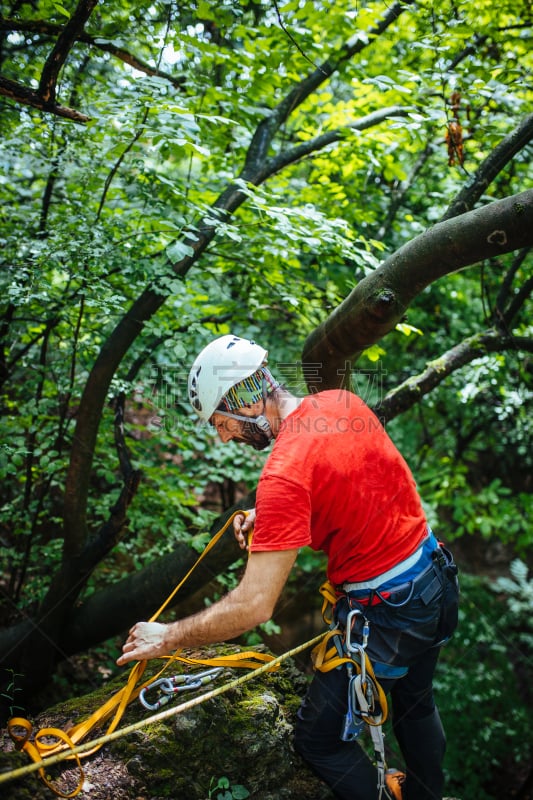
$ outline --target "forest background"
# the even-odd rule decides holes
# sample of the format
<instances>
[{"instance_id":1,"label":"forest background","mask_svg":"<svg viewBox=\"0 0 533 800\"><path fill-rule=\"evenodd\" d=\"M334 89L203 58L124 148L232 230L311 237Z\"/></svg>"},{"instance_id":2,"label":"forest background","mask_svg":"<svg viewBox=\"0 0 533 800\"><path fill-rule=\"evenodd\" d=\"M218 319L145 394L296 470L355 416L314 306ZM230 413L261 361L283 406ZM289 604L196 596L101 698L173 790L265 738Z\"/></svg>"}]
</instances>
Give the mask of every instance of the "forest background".
<instances>
[{"instance_id":1,"label":"forest background","mask_svg":"<svg viewBox=\"0 0 533 800\"><path fill-rule=\"evenodd\" d=\"M459 633L444 655L436 683L448 733L447 779L464 800L529 796L533 783L531 764L532 649L531 508L531 249L533 242L531 38L533 11L528 0L461 2L250 2L163 2L15 0L3 4L0 19L0 220L2 307L0 366L1 397L0 644L4 714L32 712L47 698L104 681L116 672L113 661L128 625L151 614L190 565L222 513L239 503L253 504L253 491L265 455L217 443L211 429L196 424L186 399L186 377L195 354L213 337L231 331L257 340L270 350L270 367L296 395L344 383L373 406L414 471L431 525L459 556L463 596ZM284 606L294 615L317 605L324 561L304 550L274 622L246 638L280 651L292 638ZM241 563L227 544L189 587L174 614L215 598L235 580Z\"/></svg>"}]
</instances>

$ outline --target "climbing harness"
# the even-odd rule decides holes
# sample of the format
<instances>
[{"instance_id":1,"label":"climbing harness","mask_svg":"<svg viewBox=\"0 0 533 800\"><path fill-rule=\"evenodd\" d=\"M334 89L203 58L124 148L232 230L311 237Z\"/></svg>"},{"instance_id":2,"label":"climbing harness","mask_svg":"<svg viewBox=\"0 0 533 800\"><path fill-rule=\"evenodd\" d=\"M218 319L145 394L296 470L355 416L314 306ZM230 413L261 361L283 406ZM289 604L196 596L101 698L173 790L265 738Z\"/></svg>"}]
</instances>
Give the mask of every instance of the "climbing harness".
<instances>
[{"instance_id":1,"label":"climbing harness","mask_svg":"<svg viewBox=\"0 0 533 800\"><path fill-rule=\"evenodd\" d=\"M200 673L180 674L169 677L160 678L144 687L139 694L139 702L148 710L155 711L168 703L174 695L187 691L194 691L204 686L217 678L223 671L223 667L216 667ZM147 698L147 694L155 689L159 689L158 698L155 702L149 702Z\"/></svg>"},{"instance_id":2,"label":"climbing harness","mask_svg":"<svg viewBox=\"0 0 533 800\"><path fill-rule=\"evenodd\" d=\"M325 637L313 651L312 656L315 669L326 672L345 664L348 674L347 711L344 718L341 734L342 741L354 741L362 732L366 724L369 730L374 750L374 758L377 771L378 800L388 796L385 782L386 766L383 724L387 718L388 708L386 696L375 676L373 667L366 651L370 632L370 624L362 610L355 608L348 613L344 631L335 624L331 610L338 600L334 587L328 581L319 589L324 598L322 612L324 620L329 624L329 629ZM354 624L359 617L362 623L361 642L356 642L353 637Z\"/></svg>"}]
</instances>

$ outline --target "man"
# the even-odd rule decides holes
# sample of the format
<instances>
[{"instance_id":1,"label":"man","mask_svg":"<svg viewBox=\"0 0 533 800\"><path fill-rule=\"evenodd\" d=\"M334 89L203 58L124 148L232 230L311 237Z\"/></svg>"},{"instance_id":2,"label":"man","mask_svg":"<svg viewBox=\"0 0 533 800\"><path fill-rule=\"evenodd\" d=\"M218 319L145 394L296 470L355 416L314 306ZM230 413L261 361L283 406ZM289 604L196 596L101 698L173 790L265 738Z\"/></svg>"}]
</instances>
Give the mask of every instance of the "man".
<instances>
[{"instance_id":1,"label":"man","mask_svg":"<svg viewBox=\"0 0 533 800\"><path fill-rule=\"evenodd\" d=\"M271 441L275 443L258 482L255 512L235 520L235 532L241 547L246 548L246 533L254 529L246 570L238 586L216 603L193 616L168 624L138 623L131 630L117 664L166 655L178 648L199 646L230 639L270 619L300 547L308 545L328 555L327 577L337 590L336 619L341 627L354 609L371 625L366 649L382 688L390 694L394 731L406 762L406 772L386 776L389 796L406 800L441 800L445 738L433 697L432 680L440 645L453 632L457 619L457 571L447 551L443 551L428 528L410 469L370 409L354 394L337 389L299 399L278 384L266 366L267 352L255 343L229 334L210 343L196 358L189 376L189 399L200 419L213 425L222 441L237 440L263 450ZM295 735L296 749L341 800L378 800L376 769L356 742L341 738L348 701L348 671L344 667L316 673L299 712ZM357 628L350 634L361 641L362 632Z\"/></svg>"}]
</instances>

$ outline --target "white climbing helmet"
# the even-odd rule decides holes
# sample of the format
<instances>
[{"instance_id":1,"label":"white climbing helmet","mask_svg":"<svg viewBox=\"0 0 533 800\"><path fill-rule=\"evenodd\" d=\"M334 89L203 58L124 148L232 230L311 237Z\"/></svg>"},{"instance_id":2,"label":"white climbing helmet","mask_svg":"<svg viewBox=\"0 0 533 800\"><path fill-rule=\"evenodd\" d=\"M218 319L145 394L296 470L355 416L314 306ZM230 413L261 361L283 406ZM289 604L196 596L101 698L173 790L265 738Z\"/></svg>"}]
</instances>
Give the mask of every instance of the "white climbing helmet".
<instances>
[{"instance_id":1,"label":"white climbing helmet","mask_svg":"<svg viewBox=\"0 0 533 800\"><path fill-rule=\"evenodd\" d=\"M201 351L191 367L188 380L188 393L191 404L201 420L207 423L228 391L236 384L249 377L266 363L268 352L252 341L229 334L214 340Z\"/></svg>"}]
</instances>

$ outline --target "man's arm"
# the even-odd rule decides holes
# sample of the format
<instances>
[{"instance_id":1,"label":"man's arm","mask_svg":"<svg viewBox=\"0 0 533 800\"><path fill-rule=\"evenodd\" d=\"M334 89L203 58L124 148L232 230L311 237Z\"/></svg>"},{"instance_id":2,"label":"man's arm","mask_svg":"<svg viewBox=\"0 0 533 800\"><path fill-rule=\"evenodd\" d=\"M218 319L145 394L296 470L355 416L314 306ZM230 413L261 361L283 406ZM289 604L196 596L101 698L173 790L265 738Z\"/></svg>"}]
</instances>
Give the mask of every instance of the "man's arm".
<instances>
[{"instance_id":1,"label":"man's arm","mask_svg":"<svg viewBox=\"0 0 533 800\"><path fill-rule=\"evenodd\" d=\"M271 618L277 601L294 563L298 549L251 553L243 576L237 587L211 606L194 615L168 624L140 622L133 626L123 647L123 654L116 662L120 666L134 660L143 660L167 655L179 648L201 646L234 638Z\"/></svg>"}]
</instances>

